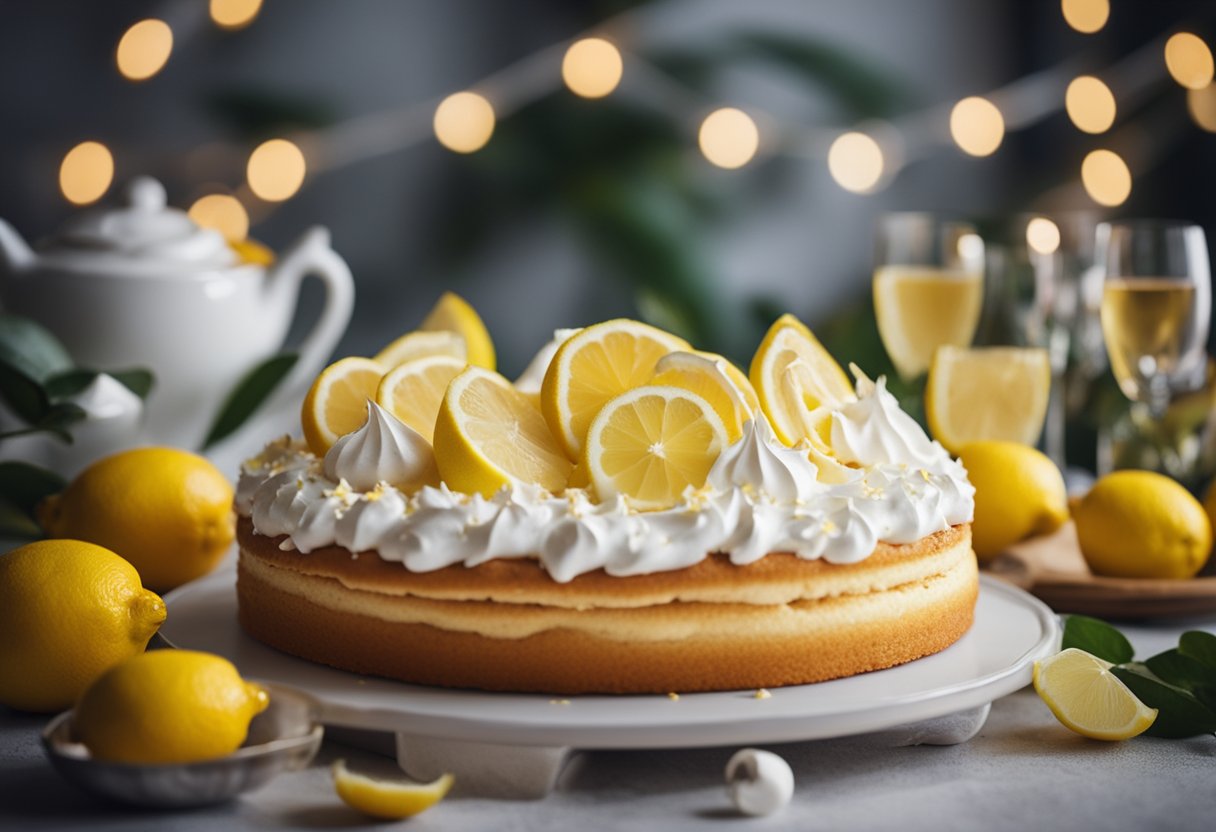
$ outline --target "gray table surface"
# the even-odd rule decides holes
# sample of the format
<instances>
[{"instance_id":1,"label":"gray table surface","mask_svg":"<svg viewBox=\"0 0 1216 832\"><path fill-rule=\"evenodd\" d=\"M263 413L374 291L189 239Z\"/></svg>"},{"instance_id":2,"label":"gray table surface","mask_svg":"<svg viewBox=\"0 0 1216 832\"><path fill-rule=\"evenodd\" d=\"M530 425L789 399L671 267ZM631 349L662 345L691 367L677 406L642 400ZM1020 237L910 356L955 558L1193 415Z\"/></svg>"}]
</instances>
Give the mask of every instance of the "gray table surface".
<instances>
[{"instance_id":1,"label":"gray table surface","mask_svg":"<svg viewBox=\"0 0 1216 832\"><path fill-rule=\"evenodd\" d=\"M768 746L789 761L797 781L793 803L779 814L759 820L735 815L722 787L723 766L735 748L581 753L564 772L557 790L542 801L506 801L461 797L457 791L432 810L407 822L410 830L692 830L696 829L913 830L1189 830L1216 830L1216 736L1171 741L1142 737L1123 743L1098 743L1076 736L1060 726L1030 688L995 702L985 728L972 741L953 747L886 748L860 738ZM326 765L338 756L388 771L388 761L328 739L314 766L304 771L283 775L261 790L221 807L183 813L138 812L97 802L59 779L44 757L37 736L46 719L0 709L0 830L158 830L330 828L379 826L345 807L335 795ZM1141 657L1173 646L1184 626L1124 626ZM1216 633L1216 617L1186 624Z\"/></svg>"}]
</instances>

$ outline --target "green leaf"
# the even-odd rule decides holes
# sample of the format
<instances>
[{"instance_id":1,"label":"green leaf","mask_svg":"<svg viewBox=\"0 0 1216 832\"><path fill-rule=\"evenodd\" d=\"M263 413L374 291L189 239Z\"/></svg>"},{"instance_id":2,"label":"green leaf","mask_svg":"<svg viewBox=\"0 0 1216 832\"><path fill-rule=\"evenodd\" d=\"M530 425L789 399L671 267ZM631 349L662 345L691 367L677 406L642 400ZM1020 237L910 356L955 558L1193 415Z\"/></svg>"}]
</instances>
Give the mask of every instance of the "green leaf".
<instances>
[{"instance_id":1,"label":"green leaf","mask_svg":"<svg viewBox=\"0 0 1216 832\"><path fill-rule=\"evenodd\" d=\"M1178 651L1182 654L1201 663L1210 669L1216 670L1216 636L1203 631L1186 631L1180 638Z\"/></svg>"},{"instance_id":2,"label":"green leaf","mask_svg":"<svg viewBox=\"0 0 1216 832\"><path fill-rule=\"evenodd\" d=\"M73 368L74 362L64 346L48 329L27 318L10 314L0 314L0 361L39 383L52 375Z\"/></svg>"},{"instance_id":3,"label":"green leaf","mask_svg":"<svg viewBox=\"0 0 1216 832\"><path fill-rule=\"evenodd\" d=\"M0 461L0 500L17 510L31 514L38 503L48 496L61 492L68 485L61 476L49 470L20 461Z\"/></svg>"},{"instance_id":4,"label":"green leaf","mask_svg":"<svg viewBox=\"0 0 1216 832\"><path fill-rule=\"evenodd\" d=\"M0 537L15 538L26 540L38 539L43 536L43 531L31 516L26 512L4 500L0 498Z\"/></svg>"},{"instance_id":5,"label":"green leaf","mask_svg":"<svg viewBox=\"0 0 1216 832\"><path fill-rule=\"evenodd\" d=\"M1153 674L1163 681L1192 693L1209 708L1216 708L1216 669L1183 654L1177 648L1161 653L1146 660L1145 664Z\"/></svg>"},{"instance_id":6,"label":"green leaf","mask_svg":"<svg viewBox=\"0 0 1216 832\"><path fill-rule=\"evenodd\" d=\"M243 424L269 395L296 363L298 356L294 354L279 354L268 359L253 369L239 382L222 407L203 444L204 450L231 434Z\"/></svg>"},{"instance_id":7,"label":"green leaf","mask_svg":"<svg viewBox=\"0 0 1216 832\"><path fill-rule=\"evenodd\" d=\"M132 368L127 370L113 371L108 373L141 399L146 399L155 385L155 376L150 370L142 368Z\"/></svg>"},{"instance_id":8,"label":"green leaf","mask_svg":"<svg viewBox=\"0 0 1216 832\"><path fill-rule=\"evenodd\" d=\"M103 371L84 368L75 368L55 375L46 380L45 387L47 394L53 399L69 398L83 392ZM118 371L105 371L105 373L118 381L142 399L146 398L154 383L154 377L150 370L139 368Z\"/></svg>"},{"instance_id":9,"label":"green leaf","mask_svg":"<svg viewBox=\"0 0 1216 832\"><path fill-rule=\"evenodd\" d=\"M1111 672L1118 678L1146 705L1159 711L1156 720L1146 733L1152 736L1167 738L1182 738L1216 732L1216 712L1202 703L1196 696L1184 689L1166 682L1156 676L1144 663L1129 663L1111 668Z\"/></svg>"},{"instance_id":10,"label":"green leaf","mask_svg":"<svg viewBox=\"0 0 1216 832\"><path fill-rule=\"evenodd\" d=\"M1114 664L1123 664L1132 660L1135 651L1124 635L1110 624L1100 620L1078 615L1071 615L1066 618L1062 644L1062 649L1075 647Z\"/></svg>"},{"instance_id":11,"label":"green leaf","mask_svg":"<svg viewBox=\"0 0 1216 832\"><path fill-rule=\"evenodd\" d=\"M50 407L49 397L41 384L25 372L10 364L0 361L0 399L22 420L28 424L35 424L44 418Z\"/></svg>"}]
</instances>

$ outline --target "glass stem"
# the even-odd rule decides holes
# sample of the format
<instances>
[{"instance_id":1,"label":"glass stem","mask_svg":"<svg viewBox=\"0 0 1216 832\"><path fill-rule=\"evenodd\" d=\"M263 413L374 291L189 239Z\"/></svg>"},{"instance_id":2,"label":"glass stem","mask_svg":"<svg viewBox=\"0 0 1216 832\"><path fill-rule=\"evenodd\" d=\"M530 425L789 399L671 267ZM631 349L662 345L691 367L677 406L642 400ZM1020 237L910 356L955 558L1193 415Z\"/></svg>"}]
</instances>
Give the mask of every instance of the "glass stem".
<instances>
[{"instance_id":1,"label":"glass stem","mask_svg":"<svg viewBox=\"0 0 1216 832\"><path fill-rule=\"evenodd\" d=\"M1147 390L1147 403L1149 407L1150 413L1154 420L1160 420L1165 414L1169 404L1170 393L1169 388L1169 381L1164 373L1155 373L1148 379Z\"/></svg>"}]
</instances>

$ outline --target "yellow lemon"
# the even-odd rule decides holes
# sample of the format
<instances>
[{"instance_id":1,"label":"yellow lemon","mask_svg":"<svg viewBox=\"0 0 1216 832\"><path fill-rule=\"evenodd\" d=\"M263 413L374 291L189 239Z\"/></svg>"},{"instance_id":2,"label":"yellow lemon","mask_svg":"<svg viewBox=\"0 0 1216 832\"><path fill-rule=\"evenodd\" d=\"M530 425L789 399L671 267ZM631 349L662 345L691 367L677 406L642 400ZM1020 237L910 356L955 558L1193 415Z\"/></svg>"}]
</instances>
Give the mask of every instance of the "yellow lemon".
<instances>
[{"instance_id":1,"label":"yellow lemon","mask_svg":"<svg viewBox=\"0 0 1216 832\"><path fill-rule=\"evenodd\" d=\"M990 440L968 444L962 450L960 458L975 489L975 513L972 530L973 547L981 562L992 559L1010 545L1032 536L1050 533L1058 529L1068 518L1067 494L1061 473L1052 461L1035 449L1019 443Z\"/></svg>"},{"instance_id":2,"label":"yellow lemon","mask_svg":"<svg viewBox=\"0 0 1216 832\"><path fill-rule=\"evenodd\" d=\"M464 338L455 332L443 331L428 332L414 331L400 336L377 353L372 360L388 371L402 364L421 358L436 356L445 356L460 360L463 364L467 358L468 348Z\"/></svg>"},{"instance_id":3,"label":"yellow lemon","mask_svg":"<svg viewBox=\"0 0 1216 832\"><path fill-rule=\"evenodd\" d=\"M445 331L459 333L467 347L467 360L471 364L491 370L496 369L496 358L494 345L486 327L480 317L471 305L458 295L452 292L445 292L425 318L419 328L423 332Z\"/></svg>"},{"instance_id":4,"label":"yellow lemon","mask_svg":"<svg viewBox=\"0 0 1216 832\"><path fill-rule=\"evenodd\" d=\"M319 374L304 399L301 411L302 430L310 449L318 456L323 456L341 437L362 427L367 418L367 401L375 399L386 368L374 360L361 357L346 357L330 365Z\"/></svg>"},{"instance_id":5,"label":"yellow lemon","mask_svg":"<svg viewBox=\"0 0 1216 832\"><path fill-rule=\"evenodd\" d=\"M421 435L430 443L433 439L435 422L448 384L467 366L464 360L448 356L436 355L406 362L387 373L380 382L376 394L376 402Z\"/></svg>"},{"instance_id":6,"label":"yellow lemon","mask_svg":"<svg viewBox=\"0 0 1216 832\"><path fill-rule=\"evenodd\" d=\"M1183 486L1163 475L1147 471L1124 470L1112 473L1100 479L1081 501L1074 515L1082 552L1093 573L1106 576L1130 578L1189 578L1198 573L1208 558L1212 545L1212 526L1202 506Z\"/></svg>"},{"instance_id":7,"label":"yellow lemon","mask_svg":"<svg viewBox=\"0 0 1216 832\"><path fill-rule=\"evenodd\" d=\"M229 247L235 252L242 263L264 266L272 265L276 259L273 251L263 244L255 240L247 239L229 242Z\"/></svg>"},{"instance_id":8,"label":"yellow lemon","mask_svg":"<svg viewBox=\"0 0 1216 832\"><path fill-rule=\"evenodd\" d=\"M735 367L736 377L728 372L729 362L719 356L707 353L673 352L660 359L655 369L655 375L648 384L679 387L699 395L712 406L726 428L728 442L734 442L741 436L743 425L753 417L754 409L750 406L743 390L736 382L736 378L745 378ZM749 382L746 389L752 390Z\"/></svg>"},{"instance_id":9,"label":"yellow lemon","mask_svg":"<svg viewBox=\"0 0 1216 832\"><path fill-rule=\"evenodd\" d=\"M217 758L234 752L245 740L251 719L266 708L270 699L263 687L243 681L230 661L211 654L184 650L156 650L130 658L107 671L87 689L77 705L73 719L73 732L98 760L144 764L184 763Z\"/></svg>"},{"instance_id":10,"label":"yellow lemon","mask_svg":"<svg viewBox=\"0 0 1216 832\"><path fill-rule=\"evenodd\" d=\"M1034 688L1060 722L1077 733L1093 739L1112 741L1129 739L1142 733L1154 724L1158 711L1144 705L1120 679L1110 672L1112 664L1079 649L1069 648L1051 657L1036 662L1033 671Z\"/></svg>"},{"instance_id":11,"label":"yellow lemon","mask_svg":"<svg viewBox=\"0 0 1216 832\"><path fill-rule=\"evenodd\" d=\"M342 758L333 763L331 770L337 793L344 803L369 816L391 820L409 818L431 808L445 797L454 782L453 774L445 774L431 783L393 782L378 780L350 771Z\"/></svg>"},{"instance_id":12,"label":"yellow lemon","mask_svg":"<svg viewBox=\"0 0 1216 832\"><path fill-rule=\"evenodd\" d=\"M204 457L175 448L147 447L120 452L97 461L80 473L61 494L48 498L39 508L39 520L51 536L85 540L111 549L135 567L145 585L161 593L208 573L217 565L235 538L234 492L230 481Z\"/></svg>"},{"instance_id":13,"label":"yellow lemon","mask_svg":"<svg viewBox=\"0 0 1216 832\"><path fill-rule=\"evenodd\" d=\"M91 683L106 670L145 649L146 644L166 617L165 605L157 595L141 587L139 575L129 563L103 547L76 540L47 540L27 544L0 557L0 703L17 709L41 712L59 711L73 704Z\"/></svg>"}]
</instances>

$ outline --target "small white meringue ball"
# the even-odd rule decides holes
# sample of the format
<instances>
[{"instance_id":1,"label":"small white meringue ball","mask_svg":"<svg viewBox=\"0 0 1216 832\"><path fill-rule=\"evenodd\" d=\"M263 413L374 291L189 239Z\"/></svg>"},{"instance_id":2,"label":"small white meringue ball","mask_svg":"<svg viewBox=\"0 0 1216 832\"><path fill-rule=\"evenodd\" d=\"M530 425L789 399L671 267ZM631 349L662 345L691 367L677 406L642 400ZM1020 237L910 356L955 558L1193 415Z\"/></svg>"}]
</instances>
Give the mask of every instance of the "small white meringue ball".
<instances>
[{"instance_id":1,"label":"small white meringue ball","mask_svg":"<svg viewBox=\"0 0 1216 832\"><path fill-rule=\"evenodd\" d=\"M747 747L735 753L728 762L725 774L728 793L736 808L745 815L762 816L772 814L790 803L794 788L794 778L791 768L783 758L771 752Z\"/></svg>"}]
</instances>

